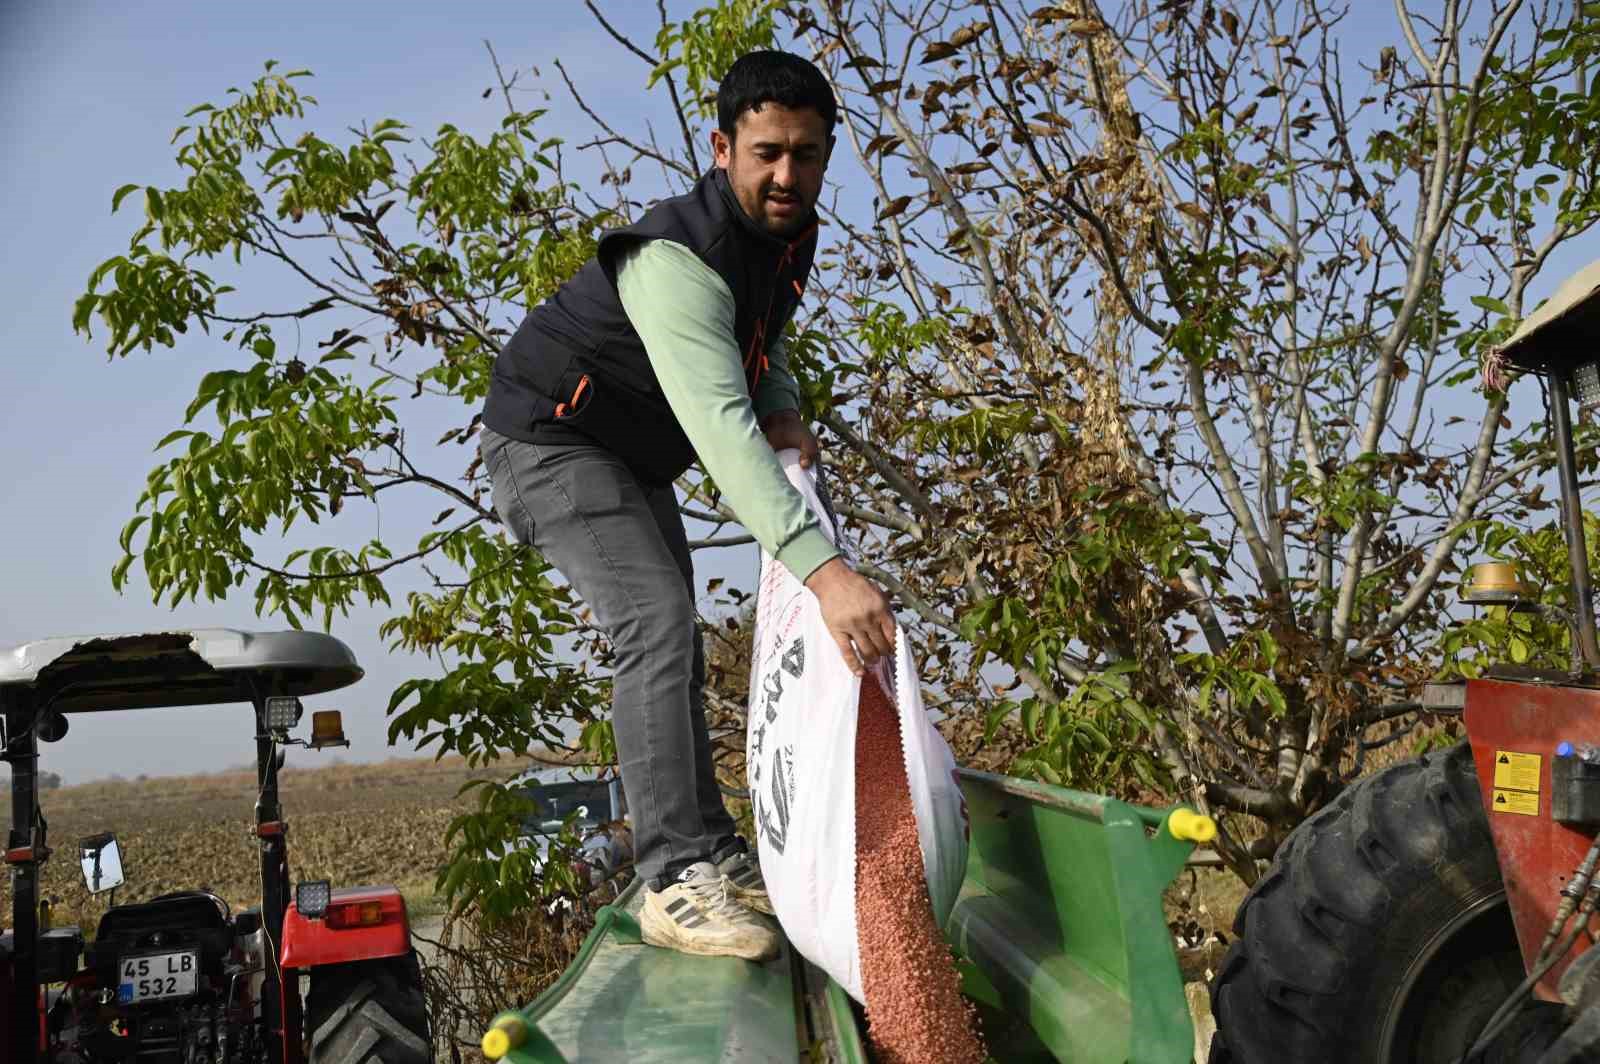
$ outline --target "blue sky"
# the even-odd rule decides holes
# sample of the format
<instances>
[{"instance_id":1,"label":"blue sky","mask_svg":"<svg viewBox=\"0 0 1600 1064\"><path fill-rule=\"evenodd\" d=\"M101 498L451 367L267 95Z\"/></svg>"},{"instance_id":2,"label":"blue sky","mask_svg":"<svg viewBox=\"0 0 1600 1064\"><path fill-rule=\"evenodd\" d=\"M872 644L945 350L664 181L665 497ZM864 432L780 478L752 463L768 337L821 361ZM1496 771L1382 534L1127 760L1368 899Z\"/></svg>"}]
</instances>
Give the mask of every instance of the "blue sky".
<instances>
[{"instance_id":1,"label":"blue sky","mask_svg":"<svg viewBox=\"0 0 1600 1064\"><path fill-rule=\"evenodd\" d=\"M505 113L500 97L481 98L495 79L483 41L490 40L506 68L538 66L557 92L556 57L602 115L637 118L647 68L612 42L579 3L329 4L108 3L36 4L0 0L0 142L8 146L0 180L7 246L0 258L0 284L12 298L0 334L0 455L4 455L8 515L0 532L0 647L50 635L148 630L176 626L280 627L255 617L247 594L229 602L186 604L174 613L151 603L137 569L126 595L112 591L108 572L118 556L117 537L155 460L152 445L178 423L209 358L228 349L203 337L183 337L178 347L109 362L101 344L73 335L71 306L95 264L123 250L138 219L137 197L116 217L109 212L111 192L125 182L170 184L178 178L168 141L186 110L258 75L264 59L315 71L313 125L333 137L350 125L392 115L427 133L447 121L473 132L488 132ZM45 750L45 765L73 782L109 775L192 773L251 761L249 711L236 706L199 710L161 710L76 717L69 736ZM375 631L380 615L363 611L334 626L368 668L362 683L309 705L343 709L354 760L412 753L386 748L384 706L395 683L433 665L387 654ZM654 5L612 2L603 9L648 47L654 42ZM593 128L558 94L544 126L576 143ZM757 554L748 546L725 551L715 567L753 573ZM280 288L274 277L250 294L265 305ZM668 5L677 18L695 7ZM295 754L296 764L327 755Z\"/></svg>"},{"instance_id":2,"label":"blue sky","mask_svg":"<svg viewBox=\"0 0 1600 1064\"><path fill-rule=\"evenodd\" d=\"M567 100L551 63L559 57L596 110L638 131L650 119L664 138L677 139L673 121L643 90L647 69L610 39L577 0L507 4L461 0L451 5L284 2L270 6L175 2L134 5L93 0L53 4L0 0L0 139L8 161L0 173L6 247L0 258L0 284L11 299L0 333L0 456L4 456L7 504L0 520L0 647L49 635L219 625L262 629L246 595L232 602L187 604L175 614L150 602L138 573L126 595L113 592L108 573L118 556L117 537L155 460L151 446L178 423L201 374L231 353L218 341L186 336L176 348L108 362L102 345L72 334L71 307L92 267L123 248L137 220L137 196L120 216L109 213L111 193L124 182L165 184L177 179L169 138L186 110L254 77L268 58L316 72L314 126L331 137L353 124L393 116L426 133L447 121L479 134L497 126L504 106L497 94L481 98L494 79L483 41L491 41L506 68L540 67L555 98L541 127L576 144L594 129ZM107 775L190 773L244 763L252 758L248 712L239 706L79 717L67 739L46 749L46 765L73 783ZM362 610L334 627L368 667L364 682L310 706L343 708L354 759L371 759L412 752L386 748L384 706L394 684L434 665L387 653L375 633L381 616ZM1395 37L1392 11L1385 5L1383 19L1352 18L1344 35L1347 57L1368 56ZM607 0L602 10L647 49L653 45L656 6L636 0ZM753 547L739 547L702 560L700 579L723 574L749 588L758 558ZM240 305L285 305L298 293L265 278ZM1535 299L1548 293L1566 270L1554 265L1534 288ZM668 3L673 18L686 17L700 1ZM849 187L847 151L831 174ZM571 152L571 175L597 172Z\"/></svg>"}]
</instances>

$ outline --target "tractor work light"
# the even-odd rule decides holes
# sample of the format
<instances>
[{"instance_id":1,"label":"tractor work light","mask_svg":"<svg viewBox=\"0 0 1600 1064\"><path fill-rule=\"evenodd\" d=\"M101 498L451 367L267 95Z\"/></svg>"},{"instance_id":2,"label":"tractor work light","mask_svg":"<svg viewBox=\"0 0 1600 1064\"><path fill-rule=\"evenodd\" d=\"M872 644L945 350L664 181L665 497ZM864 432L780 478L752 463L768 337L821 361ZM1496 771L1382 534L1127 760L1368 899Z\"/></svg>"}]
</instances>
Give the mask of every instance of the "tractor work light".
<instances>
[{"instance_id":1,"label":"tractor work light","mask_svg":"<svg viewBox=\"0 0 1600 1064\"><path fill-rule=\"evenodd\" d=\"M340 930L375 926L383 922L384 914L382 902L375 901L346 902L334 905L328 908L325 919L326 925L331 929Z\"/></svg>"},{"instance_id":2,"label":"tractor work light","mask_svg":"<svg viewBox=\"0 0 1600 1064\"><path fill-rule=\"evenodd\" d=\"M331 882L327 880L305 881L297 884L295 902L297 910L301 916L312 919L321 918L328 910L331 897Z\"/></svg>"},{"instance_id":3,"label":"tractor work light","mask_svg":"<svg viewBox=\"0 0 1600 1064\"><path fill-rule=\"evenodd\" d=\"M274 696L266 699L266 727L269 732L286 732L295 726L301 718L303 707L299 699L291 696Z\"/></svg>"},{"instance_id":4,"label":"tractor work light","mask_svg":"<svg viewBox=\"0 0 1600 1064\"><path fill-rule=\"evenodd\" d=\"M1580 413L1590 416L1600 405L1600 362L1587 362L1574 367L1572 374L1573 388L1578 401Z\"/></svg>"}]
</instances>

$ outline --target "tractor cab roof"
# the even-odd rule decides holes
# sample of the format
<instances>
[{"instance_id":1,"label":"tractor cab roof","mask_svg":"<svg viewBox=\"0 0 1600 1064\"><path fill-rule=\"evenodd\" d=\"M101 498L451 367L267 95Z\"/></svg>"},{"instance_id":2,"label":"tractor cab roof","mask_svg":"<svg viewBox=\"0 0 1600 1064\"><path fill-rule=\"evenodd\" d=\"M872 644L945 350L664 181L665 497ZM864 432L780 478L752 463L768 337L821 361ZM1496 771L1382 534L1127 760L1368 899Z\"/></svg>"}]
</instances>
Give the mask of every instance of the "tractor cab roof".
<instances>
[{"instance_id":1,"label":"tractor cab roof","mask_svg":"<svg viewBox=\"0 0 1600 1064\"><path fill-rule=\"evenodd\" d=\"M1519 368L1539 373L1569 373L1575 366L1600 360L1600 260L1570 276L1549 299L1524 320L1500 349L1505 360Z\"/></svg>"},{"instance_id":2,"label":"tractor cab roof","mask_svg":"<svg viewBox=\"0 0 1600 1064\"><path fill-rule=\"evenodd\" d=\"M49 638L0 649L0 703L13 693L28 693L37 706L70 713L247 702L270 695L304 696L334 690L356 682L364 674L350 649L339 639L322 633L295 631L255 633L219 628L130 634Z\"/></svg>"}]
</instances>

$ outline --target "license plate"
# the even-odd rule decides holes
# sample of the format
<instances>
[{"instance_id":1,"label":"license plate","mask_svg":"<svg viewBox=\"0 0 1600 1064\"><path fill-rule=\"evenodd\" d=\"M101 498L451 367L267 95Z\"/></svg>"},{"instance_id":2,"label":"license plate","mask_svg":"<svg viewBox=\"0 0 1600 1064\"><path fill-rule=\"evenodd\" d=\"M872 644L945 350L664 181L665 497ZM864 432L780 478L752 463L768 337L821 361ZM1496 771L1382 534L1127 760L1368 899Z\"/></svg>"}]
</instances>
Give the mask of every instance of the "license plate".
<instances>
[{"instance_id":1,"label":"license plate","mask_svg":"<svg viewBox=\"0 0 1600 1064\"><path fill-rule=\"evenodd\" d=\"M192 995L197 991L198 953L194 951L177 952L123 957L119 963L118 1003L122 1004Z\"/></svg>"}]
</instances>

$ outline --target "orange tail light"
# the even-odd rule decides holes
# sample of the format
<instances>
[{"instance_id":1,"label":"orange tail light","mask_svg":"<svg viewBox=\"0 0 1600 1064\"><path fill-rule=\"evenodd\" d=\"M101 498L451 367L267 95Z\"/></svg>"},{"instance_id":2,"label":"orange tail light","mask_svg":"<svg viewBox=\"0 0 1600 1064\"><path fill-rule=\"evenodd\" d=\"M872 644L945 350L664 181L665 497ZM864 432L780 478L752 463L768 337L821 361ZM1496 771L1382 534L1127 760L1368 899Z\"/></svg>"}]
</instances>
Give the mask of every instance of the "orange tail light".
<instances>
[{"instance_id":1,"label":"orange tail light","mask_svg":"<svg viewBox=\"0 0 1600 1064\"><path fill-rule=\"evenodd\" d=\"M377 901L354 902L336 903L329 906L324 917L326 925L333 929L347 929L379 925L383 920L384 913L382 904Z\"/></svg>"}]
</instances>

